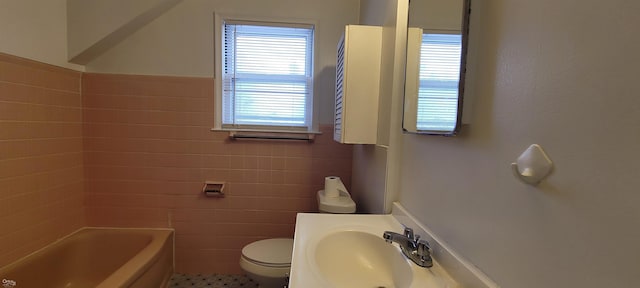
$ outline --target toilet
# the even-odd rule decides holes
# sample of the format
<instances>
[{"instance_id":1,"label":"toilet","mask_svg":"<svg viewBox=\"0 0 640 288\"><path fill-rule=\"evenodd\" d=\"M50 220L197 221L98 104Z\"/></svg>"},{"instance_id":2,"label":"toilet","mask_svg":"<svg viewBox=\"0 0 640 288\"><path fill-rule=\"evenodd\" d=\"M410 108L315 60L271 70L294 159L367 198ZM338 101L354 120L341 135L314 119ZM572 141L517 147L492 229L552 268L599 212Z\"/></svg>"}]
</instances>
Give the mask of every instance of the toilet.
<instances>
[{"instance_id":1,"label":"toilet","mask_svg":"<svg viewBox=\"0 0 640 288\"><path fill-rule=\"evenodd\" d=\"M281 288L286 286L288 280L286 279L291 267L291 256L293 249L293 239L289 238L275 238L256 241L245 246L242 250L242 255L240 261L240 265L249 278L258 283L260 287L277 287Z\"/></svg>"},{"instance_id":2,"label":"toilet","mask_svg":"<svg viewBox=\"0 0 640 288\"><path fill-rule=\"evenodd\" d=\"M291 261L294 241L290 238L274 238L272 239L265 239L250 243L243 248L240 260L240 265L249 278L258 283L260 288L279 288L286 287L291 266ZM317 192L318 205L320 213L346 214L355 213L356 207L348 192L344 191L340 191L339 197L326 197L323 189Z\"/></svg>"}]
</instances>

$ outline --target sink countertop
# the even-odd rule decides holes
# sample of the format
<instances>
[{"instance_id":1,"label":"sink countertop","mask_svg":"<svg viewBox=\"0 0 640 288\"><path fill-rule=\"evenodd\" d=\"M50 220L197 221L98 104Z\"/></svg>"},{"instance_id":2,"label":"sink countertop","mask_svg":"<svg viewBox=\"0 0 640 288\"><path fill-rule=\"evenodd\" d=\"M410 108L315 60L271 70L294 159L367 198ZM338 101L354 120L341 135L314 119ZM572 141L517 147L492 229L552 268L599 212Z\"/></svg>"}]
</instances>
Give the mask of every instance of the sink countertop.
<instances>
[{"instance_id":1,"label":"sink countertop","mask_svg":"<svg viewBox=\"0 0 640 288\"><path fill-rule=\"evenodd\" d=\"M404 228L392 215L348 214L334 214L301 213L297 215L289 288L323 288L336 287L331 283L320 273L314 258L315 248L323 237L342 231L357 231L369 233L378 236L382 242L382 235L384 231L393 231L401 234ZM413 276L413 283L408 287L396 287L401 288L419 287L423 288L440 287L460 287L434 259L434 266L428 269L420 267L407 259L406 260L410 265ZM402 253L396 243L392 245L393 249L397 249L397 253ZM356 287L344 287L348 288L358 288Z\"/></svg>"}]
</instances>

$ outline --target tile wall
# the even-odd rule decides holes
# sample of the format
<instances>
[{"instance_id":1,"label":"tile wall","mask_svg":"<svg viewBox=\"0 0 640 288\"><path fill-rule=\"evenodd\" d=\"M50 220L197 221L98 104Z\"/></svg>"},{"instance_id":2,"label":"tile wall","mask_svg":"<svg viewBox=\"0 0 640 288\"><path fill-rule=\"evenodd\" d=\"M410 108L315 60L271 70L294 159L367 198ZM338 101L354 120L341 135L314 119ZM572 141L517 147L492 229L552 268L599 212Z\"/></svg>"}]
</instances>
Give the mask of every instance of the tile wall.
<instances>
[{"instance_id":1,"label":"tile wall","mask_svg":"<svg viewBox=\"0 0 640 288\"><path fill-rule=\"evenodd\" d=\"M83 202L83 160L81 86L81 73L0 53L0 267L12 262L85 225Z\"/></svg>"},{"instance_id":2,"label":"tile wall","mask_svg":"<svg viewBox=\"0 0 640 288\"><path fill-rule=\"evenodd\" d=\"M241 248L248 243L259 239L275 237L293 237L296 212L311 212L317 209L315 193L324 186L324 176L339 175L349 188L351 173L351 146L338 144L332 140L331 125L321 126L323 134L317 137L315 143L282 141L229 140L226 133L212 132L214 103L213 79L155 76L141 76L85 73L83 77L82 97L86 194L86 220L92 226L155 227L172 227L176 229L176 271L183 273L241 273L238 262ZM205 180L227 181L227 198L205 198L201 192Z\"/></svg>"}]
</instances>

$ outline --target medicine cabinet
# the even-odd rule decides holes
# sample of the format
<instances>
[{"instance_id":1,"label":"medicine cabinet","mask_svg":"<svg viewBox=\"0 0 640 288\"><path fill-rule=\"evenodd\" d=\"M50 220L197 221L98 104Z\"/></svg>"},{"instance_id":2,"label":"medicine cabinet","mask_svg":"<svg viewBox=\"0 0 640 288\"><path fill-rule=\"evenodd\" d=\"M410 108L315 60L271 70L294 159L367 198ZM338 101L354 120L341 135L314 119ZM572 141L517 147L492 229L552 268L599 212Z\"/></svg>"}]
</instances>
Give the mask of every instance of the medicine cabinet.
<instances>
[{"instance_id":1,"label":"medicine cabinet","mask_svg":"<svg viewBox=\"0 0 640 288\"><path fill-rule=\"evenodd\" d=\"M409 6L407 45L407 51L403 124L404 131L414 133L453 136L460 130L462 118L462 105L463 99L469 24L470 0L411 0Z\"/></svg>"}]
</instances>

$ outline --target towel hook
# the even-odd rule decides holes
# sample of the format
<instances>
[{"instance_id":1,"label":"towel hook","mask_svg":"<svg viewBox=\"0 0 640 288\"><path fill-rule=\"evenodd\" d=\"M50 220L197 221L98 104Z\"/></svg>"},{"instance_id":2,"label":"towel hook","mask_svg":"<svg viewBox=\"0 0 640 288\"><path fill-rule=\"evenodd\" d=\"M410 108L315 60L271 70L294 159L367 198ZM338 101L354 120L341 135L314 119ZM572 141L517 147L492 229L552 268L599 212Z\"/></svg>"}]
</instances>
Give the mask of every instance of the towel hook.
<instances>
[{"instance_id":1,"label":"towel hook","mask_svg":"<svg viewBox=\"0 0 640 288\"><path fill-rule=\"evenodd\" d=\"M535 186L547 177L553 171L553 163L539 144L532 144L518 157L517 161L511 164L512 170L515 176L522 181L527 184Z\"/></svg>"}]
</instances>

